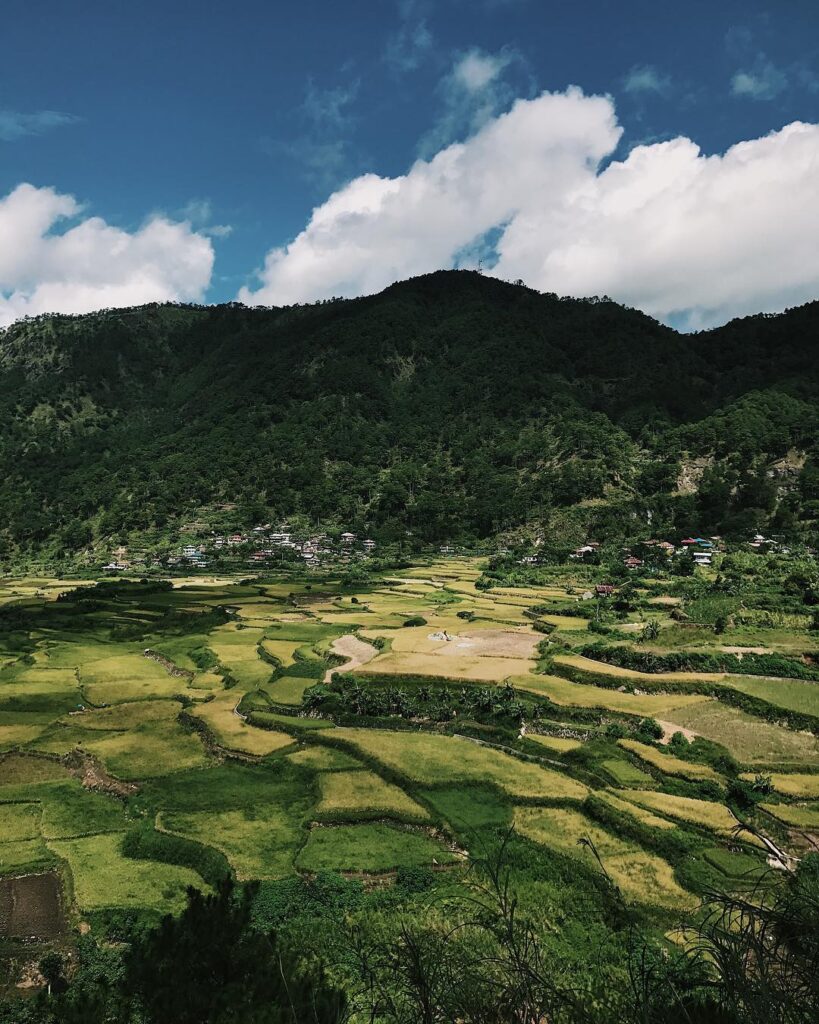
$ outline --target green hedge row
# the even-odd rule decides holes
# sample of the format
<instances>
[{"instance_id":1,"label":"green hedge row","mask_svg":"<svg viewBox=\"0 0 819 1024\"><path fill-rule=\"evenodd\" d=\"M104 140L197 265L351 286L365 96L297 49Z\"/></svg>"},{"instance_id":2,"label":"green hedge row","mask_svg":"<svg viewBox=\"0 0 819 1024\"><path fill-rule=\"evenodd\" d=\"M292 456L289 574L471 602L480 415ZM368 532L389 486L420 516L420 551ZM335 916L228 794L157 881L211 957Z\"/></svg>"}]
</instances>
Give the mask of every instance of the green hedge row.
<instances>
[{"instance_id":1,"label":"green hedge row","mask_svg":"<svg viewBox=\"0 0 819 1024\"><path fill-rule=\"evenodd\" d=\"M149 860L191 868L199 874L207 884L215 885L224 877L233 873L226 857L220 851L190 839L157 830L150 826L138 826L125 833L122 846L122 854L130 859Z\"/></svg>"},{"instance_id":2,"label":"green hedge row","mask_svg":"<svg viewBox=\"0 0 819 1024\"><path fill-rule=\"evenodd\" d=\"M819 668L805 664L798 659L775 653L757 654L748 652L741 657L734 654L678 651L661 654L626 646L612 646L598 643L584 646L579 652L587 657L624 668L649 673L688 672L723 673L742 675L757 675L790 678L811 681L819 681Z\"/></svg>"},{"instance_id":3,"label":"green hedge row","mask_svg":"<svg viewBox=\"0 0 819 1024\"><path fill-rule=\"evenodd\" d=\"M715 697L723 703L736 707L754 716L775 724L783 723L794 731L809 731L819 736L819 717L784 708L725 685L704 680L655 680L639 678L639 689L650 692L700 694ZM556 663L552 666L554 673L575 682L587 684L612 690L630 682L627 678L608 675L566 664Z\"/></svg>"}]
</instances>

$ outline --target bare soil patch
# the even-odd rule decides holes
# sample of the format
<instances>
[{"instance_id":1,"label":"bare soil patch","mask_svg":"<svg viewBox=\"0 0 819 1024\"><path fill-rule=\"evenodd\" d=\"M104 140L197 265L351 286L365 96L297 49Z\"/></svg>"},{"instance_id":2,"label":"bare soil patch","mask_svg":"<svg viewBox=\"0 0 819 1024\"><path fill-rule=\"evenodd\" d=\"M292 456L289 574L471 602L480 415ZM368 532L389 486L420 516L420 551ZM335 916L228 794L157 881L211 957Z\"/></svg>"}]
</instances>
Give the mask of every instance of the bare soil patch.
<instances>
[{"instance_id":1,"label":"bare soil patch","mask_svg":"<svg viewBox=\"0 0 819 1024\"><path fill-rule=\"evenodd\" d=\"M351 634L335 639L331 645L331 649L334 654L347 659L340 671L350 672L372 660L379 652L374 646ZM339 671L338 667L326 671L324 682L329 682L334 672Z\"/></svg>"},{"instance_id":2,"label":"bare soil patch","mask_svg":"<svg viewBox=\"0 0 819 1024\"><path fill-rule=\"evenodd\" d=\"M663 735L659 742L662 744L668 744L675 732L681 732L689 742L693 741L699 734L692 730L676 724L672 722L656 719L657 723L663 730Z\"/></svg>"},{"instance_id":3,"label":"bare soil patch","mask_svg":"<svg viewBox=\"0 0 819 1024\"><path fill-rule=\"evenodd\" d=\"M0 935L10 938L48 940L60 937L66 931L66 921L62 905L60 880L56 872L47 873L0 880Z\"/></svg>"},{"instance_id":4,"label":"bare soil patch","mask_svg":"<svg viewBox=\"0 0 819 1024\"><path fill-rule=\"evenodd\" d=\"M121 781L108 774L92 756L82 751L76 749L64 758L66 764L75 776L79 778L85 788L122 798L135 794L140 790L138 785Z\"/></svg>"},{"instance_id":5,"label":"bare soil patch","mask_svg":"<svg viewBox=\"0 0 819 1024\"><path fill-rule=\"evenodd\" d=\"M474 630L456 635L448 634L449 639L444 639L440 646L434 650L435 655L448 656L469 656L506 657L530 659L535 658L535 650L541 637L528 631L506 630Z\"/></svg>"}]
</instances>

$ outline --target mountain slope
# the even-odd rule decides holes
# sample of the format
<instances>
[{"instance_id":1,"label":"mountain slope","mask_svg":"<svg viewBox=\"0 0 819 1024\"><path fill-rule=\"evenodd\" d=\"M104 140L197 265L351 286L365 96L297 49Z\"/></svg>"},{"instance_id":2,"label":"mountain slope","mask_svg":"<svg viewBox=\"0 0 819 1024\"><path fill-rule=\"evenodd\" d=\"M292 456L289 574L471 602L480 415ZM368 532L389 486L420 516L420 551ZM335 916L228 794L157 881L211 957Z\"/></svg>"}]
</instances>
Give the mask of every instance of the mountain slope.
<instances>
[{"instance_id":1,"label":"mountain slope","mask_svg":"<svg viewBox=\"0 0 819 1024\"><path fill-rule=\"evenodd\" d=\"M777 316L745 318L717 330L684 336L614 302L560 299L468 272L441 272L394 285L376 297L281 309L151 306L79 317L51 316L20 322L0 335L0 553L10 560L38 550L53 554L136 533L152 538L174 535L179 523L208 502L238 502L237 520L301 515L368 529L386 541L410 532L420 541L483 537L527 521L548 519L555 509L616 508L611 524L602 511L577 514L578 528L615 529L623 506L652 512L666 527L743 530L772 520L795 531L809 531L819 491L816 471L819 302ZM680 460L700 456L709 464L699 495L673 496ZM796 450L805 465L782 486L768 475L770 463Z\"/></svg>"}]
</instances>

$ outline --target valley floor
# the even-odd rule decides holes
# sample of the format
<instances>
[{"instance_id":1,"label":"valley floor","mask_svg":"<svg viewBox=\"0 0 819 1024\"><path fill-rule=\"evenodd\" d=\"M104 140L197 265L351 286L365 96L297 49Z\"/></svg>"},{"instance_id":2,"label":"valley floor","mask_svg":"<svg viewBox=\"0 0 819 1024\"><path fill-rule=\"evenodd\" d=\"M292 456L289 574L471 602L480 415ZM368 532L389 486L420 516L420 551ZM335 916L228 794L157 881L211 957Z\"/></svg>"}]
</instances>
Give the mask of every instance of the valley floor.
<instances>
[{"instance_id":1,"label":"valley floor","mask_svg":"<svg viewBox=\"0 0 819 1024\"><path fill-rule=\"evenodd\" d=\"M221 866L239 880L269 881L330 871L386 886L399 872L428 867L457 884L487 836L512 828L536 858L590 878L604 871L628 904L638 908L659 935L677 936L676 924L710 885L746 888L819 844L819 683L801 679L707 672L646 673L597 660L587 650L594 637L571 570L556 570L549 586L477 588L481 563L444 559L348 588L336 580L191 578L174 587L123 581L95 586L48 579L0 582L0 955L11 983L31 956L15 943L35 938L40 947L70 943L76 930L103 929L111 911L177 913L189 885L209 889ZM677 627L670 613L677 603L658 585L611 626L615 643L626 642L651 617L659 617L658 653ZM545 882L521 882L543 898ZM726 638L714 637L712 650L726 650Z\"/></svg>"}]
</instances>

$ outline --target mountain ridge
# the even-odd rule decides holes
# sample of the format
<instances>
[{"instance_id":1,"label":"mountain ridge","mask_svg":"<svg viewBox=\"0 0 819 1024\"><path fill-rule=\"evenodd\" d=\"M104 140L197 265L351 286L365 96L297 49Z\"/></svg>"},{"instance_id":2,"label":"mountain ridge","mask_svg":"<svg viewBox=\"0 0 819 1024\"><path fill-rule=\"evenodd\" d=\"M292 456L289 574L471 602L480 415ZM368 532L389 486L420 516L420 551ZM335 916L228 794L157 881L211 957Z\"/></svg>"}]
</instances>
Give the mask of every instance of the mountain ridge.
<instances>
[{"instance_id":1,"label":"mountain ridge","mask_svg":"<svg viewBox=\"0 0 819 1024\"><path fill-rule=\"evenodd\" d=\"M77 316L45 316L17 322L0 334L0 556L11 562L38 554L53 558L130 535L173 536L188 510L216 500L238 502L243 518L301 515L369 530L386 543L410 532L420 543L479 539L592 501L642 514L648 506L663 528L740 532L772 524L803 536L812 535L819 485L816 481L819 301L778 314L742 318L710 331L683 334L608 299L564 299L467 271L443 271L394 284L376 296L291 307L151 305ZM682 458L713 457L695 495L675 495L673 486ZM770 480L768 464L795 449L804 454L804 466L785 488ZM608 527L587 520L577 531Z\"/></svg>"}]
</instances>

